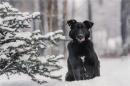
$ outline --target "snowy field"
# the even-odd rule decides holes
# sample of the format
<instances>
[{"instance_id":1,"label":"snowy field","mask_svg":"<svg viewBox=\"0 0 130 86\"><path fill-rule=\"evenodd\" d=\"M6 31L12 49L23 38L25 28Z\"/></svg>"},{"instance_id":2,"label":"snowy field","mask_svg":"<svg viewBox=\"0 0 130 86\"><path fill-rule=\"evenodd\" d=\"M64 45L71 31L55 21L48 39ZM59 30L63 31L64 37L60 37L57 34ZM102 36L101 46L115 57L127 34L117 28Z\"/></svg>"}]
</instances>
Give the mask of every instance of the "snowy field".
<instances>
[{"instance_id":1,"label":"snowy field","mask_svg":"<svg viewBox=\"0 0 130 86\"><path fill-rule=\"evenodd\" d=\"M101 63L101 76L93 79L91 80L78 81L70 82L65 82L64 80L59 82L60 81L49 81L49 83L47 84L38 85L37 83L31 81L28 77L24 76L15 76L13 77L9 80L7 79L3 76L0 77L0 86L130 86L130 59L128 55L127 57L123 57L119 59L117 58L113 59L107 58L106 59L104 58L100 59ZM64 67L64 70L63 68L62 72L64 75L66 71L66 67ZM66 65L65 63L64 65Z\"/></svg>"}]
</instances>

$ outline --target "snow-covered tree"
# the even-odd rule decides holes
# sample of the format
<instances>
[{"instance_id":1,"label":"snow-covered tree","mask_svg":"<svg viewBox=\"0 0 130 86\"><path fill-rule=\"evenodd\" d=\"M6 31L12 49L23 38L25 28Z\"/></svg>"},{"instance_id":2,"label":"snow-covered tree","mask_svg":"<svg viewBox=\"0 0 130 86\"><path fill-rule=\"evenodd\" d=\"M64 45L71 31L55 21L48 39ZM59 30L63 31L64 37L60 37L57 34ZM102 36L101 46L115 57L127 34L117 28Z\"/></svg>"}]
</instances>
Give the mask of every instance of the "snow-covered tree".
<instances>
[{"instance_id":1,"label":"snow-covered tree","mask_svg":"<svg viewBox=\"0 0 130 86\"><path fill-rule=\"evenodd\" d=\"M39 19L40 15L40 13L39 12L35 12L31 14L26 12L24 13L23 13L19 11L15 8L11 6L8 2L2 2L4 3L0 4L0 75L6 74L8 76L15 74L21 73L26 74L31 77L32 80L37 82L39 83L43 83L48 82L44 80L40 80L36 78L36 75L41 75L39 76L47 77L60 80L60 77L62 76L57 76L53 75L53 72L58 70L62 68L60 67L62 66L58 65L58 61L64 57L62 56L53 56L55 55L49 56L43 56L45 57L41 59L39 56L39 49L41 48L45 49L51 45L55 45L57 41L62 40L66 37L63 36L63 32L60 30L53 32L47 33L46 35L42 35L41 36L40 31L28 32L23 31L23 29L27 28L25 29L31 28L31 24L30 23L36 19Z\"/></svg>"}]
</instances>

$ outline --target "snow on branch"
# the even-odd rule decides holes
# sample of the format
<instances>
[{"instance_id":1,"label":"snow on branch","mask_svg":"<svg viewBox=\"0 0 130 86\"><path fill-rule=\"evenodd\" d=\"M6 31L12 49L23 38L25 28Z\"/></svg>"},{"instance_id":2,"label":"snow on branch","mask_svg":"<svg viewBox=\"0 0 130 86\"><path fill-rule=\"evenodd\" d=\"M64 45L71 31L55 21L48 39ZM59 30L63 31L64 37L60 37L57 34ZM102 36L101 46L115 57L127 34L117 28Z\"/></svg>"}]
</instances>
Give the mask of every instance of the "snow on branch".
<instances>
[{"instance_id":1,"label":"snow on branch","mask_svg":"<svg viewBox=\"0 0 130 86\"><path fill-rule=\"evenodd\" d=\"M61 75L53 75L52 73L61 69L62 67L57 63L64 57L63 55L55 56L54 55L48 56L39 57L40 53L39 54L39 49L43 48L44 49L48 48L51 45L56 45L58 41L63 40L65 40L65 36L63 36L63 34L62 30L58 30L53 32L50 32L44 35L42 35L41 36L40 31L28 32L24 32L20 29L26 28L30 28L30 22L36 20L34 19L39 19L40 15L40 13L39 12L35 12L31 14L27 12L22 13L17 9L12 7L8 2L3 2L5 3L0 4L0 75L6 74L9 75L13 75L18 73L22 73L27 75L31 77L32 80L37 82L40 83L44 83L48 81L42 80L41 81L35 76L39 75L44 77L48 77L54 79L60 80Z\"/></svg>"}]
</instances>

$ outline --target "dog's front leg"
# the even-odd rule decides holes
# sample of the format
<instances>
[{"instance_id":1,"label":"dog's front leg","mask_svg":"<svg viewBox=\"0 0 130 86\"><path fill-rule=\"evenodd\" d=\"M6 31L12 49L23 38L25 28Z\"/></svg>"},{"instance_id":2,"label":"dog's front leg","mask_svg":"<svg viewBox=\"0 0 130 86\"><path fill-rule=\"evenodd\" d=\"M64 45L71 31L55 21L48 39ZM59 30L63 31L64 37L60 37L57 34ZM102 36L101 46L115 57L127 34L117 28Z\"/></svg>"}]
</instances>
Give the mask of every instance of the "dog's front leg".
<instances>
[{"instance_id":1,"label":"dog's front leg","mask_svg":"<svg viewBox=\"0 0 130 86\"><path fill-rule=\"evenodd\" d=\"M68 62L67 60L68 64L68 70L69 74L71 77L71 81L77 80L81 80L80 76L81 66L82 65L80 60L78 56L77 55L76 51L74 50L76 50L74 46L73 48L73 44L70 42L68 45L68 49L69 53Z\"/></svg>"},{"instance_id":2,"label":"dog's front leg","mask_svg":"<svg viewBox=\"0 0 130 86\"><path fill-rule=\"evenodd\" d=\"M80 72L80 70L81 72L80 67L78 67L74 69L74 76L75 80L81 80L80 76L81 76Z\"/></svg>"},{"instance_id":3,"label":"dog's front leg","mask_svg":"<svg viewBox=\"0 0 130 86\"><path fill-rule=\"evenodd\" d=\"M72 75L74 78L74 80L81 80L80 76L82 75L80 73L81 69L81 65L79 60L75 58L71 58L71 60L69 57L68 62L68 63L70 67Z\"/></svg>"}]
</instances>

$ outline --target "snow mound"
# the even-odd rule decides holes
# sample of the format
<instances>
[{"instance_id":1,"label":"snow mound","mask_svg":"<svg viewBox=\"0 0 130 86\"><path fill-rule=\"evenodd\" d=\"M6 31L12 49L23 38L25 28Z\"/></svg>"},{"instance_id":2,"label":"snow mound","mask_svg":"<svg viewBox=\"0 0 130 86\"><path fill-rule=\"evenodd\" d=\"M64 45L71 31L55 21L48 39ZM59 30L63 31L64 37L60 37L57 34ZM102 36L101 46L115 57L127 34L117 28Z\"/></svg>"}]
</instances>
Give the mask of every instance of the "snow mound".
<instances>
[{"instance_id":1,"label":"snow mound","mask_svg":"<svg viewBox=\"0 0 130 86\"><path fill-rule=\"evenodd\" d=\"M70 82L62 81L50 80L49 83L42 85L37 84L33 82L29 79L28 80L27 76L13 76L14 78L9 80L4 77L5 76L1 77L0 78L0 86L130 86L130 82L129 84L130 78L130 66L129 68L130 63L130 59L128 58L130 56L126 57L122 57L121 59L100 59L101 65L101 76L90 80L76 81ZM61 63L63 64L61 65L64 65L64 68L59 72L57 74L61 73L64 74L63 76L63 80L64 78L65 74L67 70L66 66L66 62L65 61Z\"/></svg>"}]
</instances>

